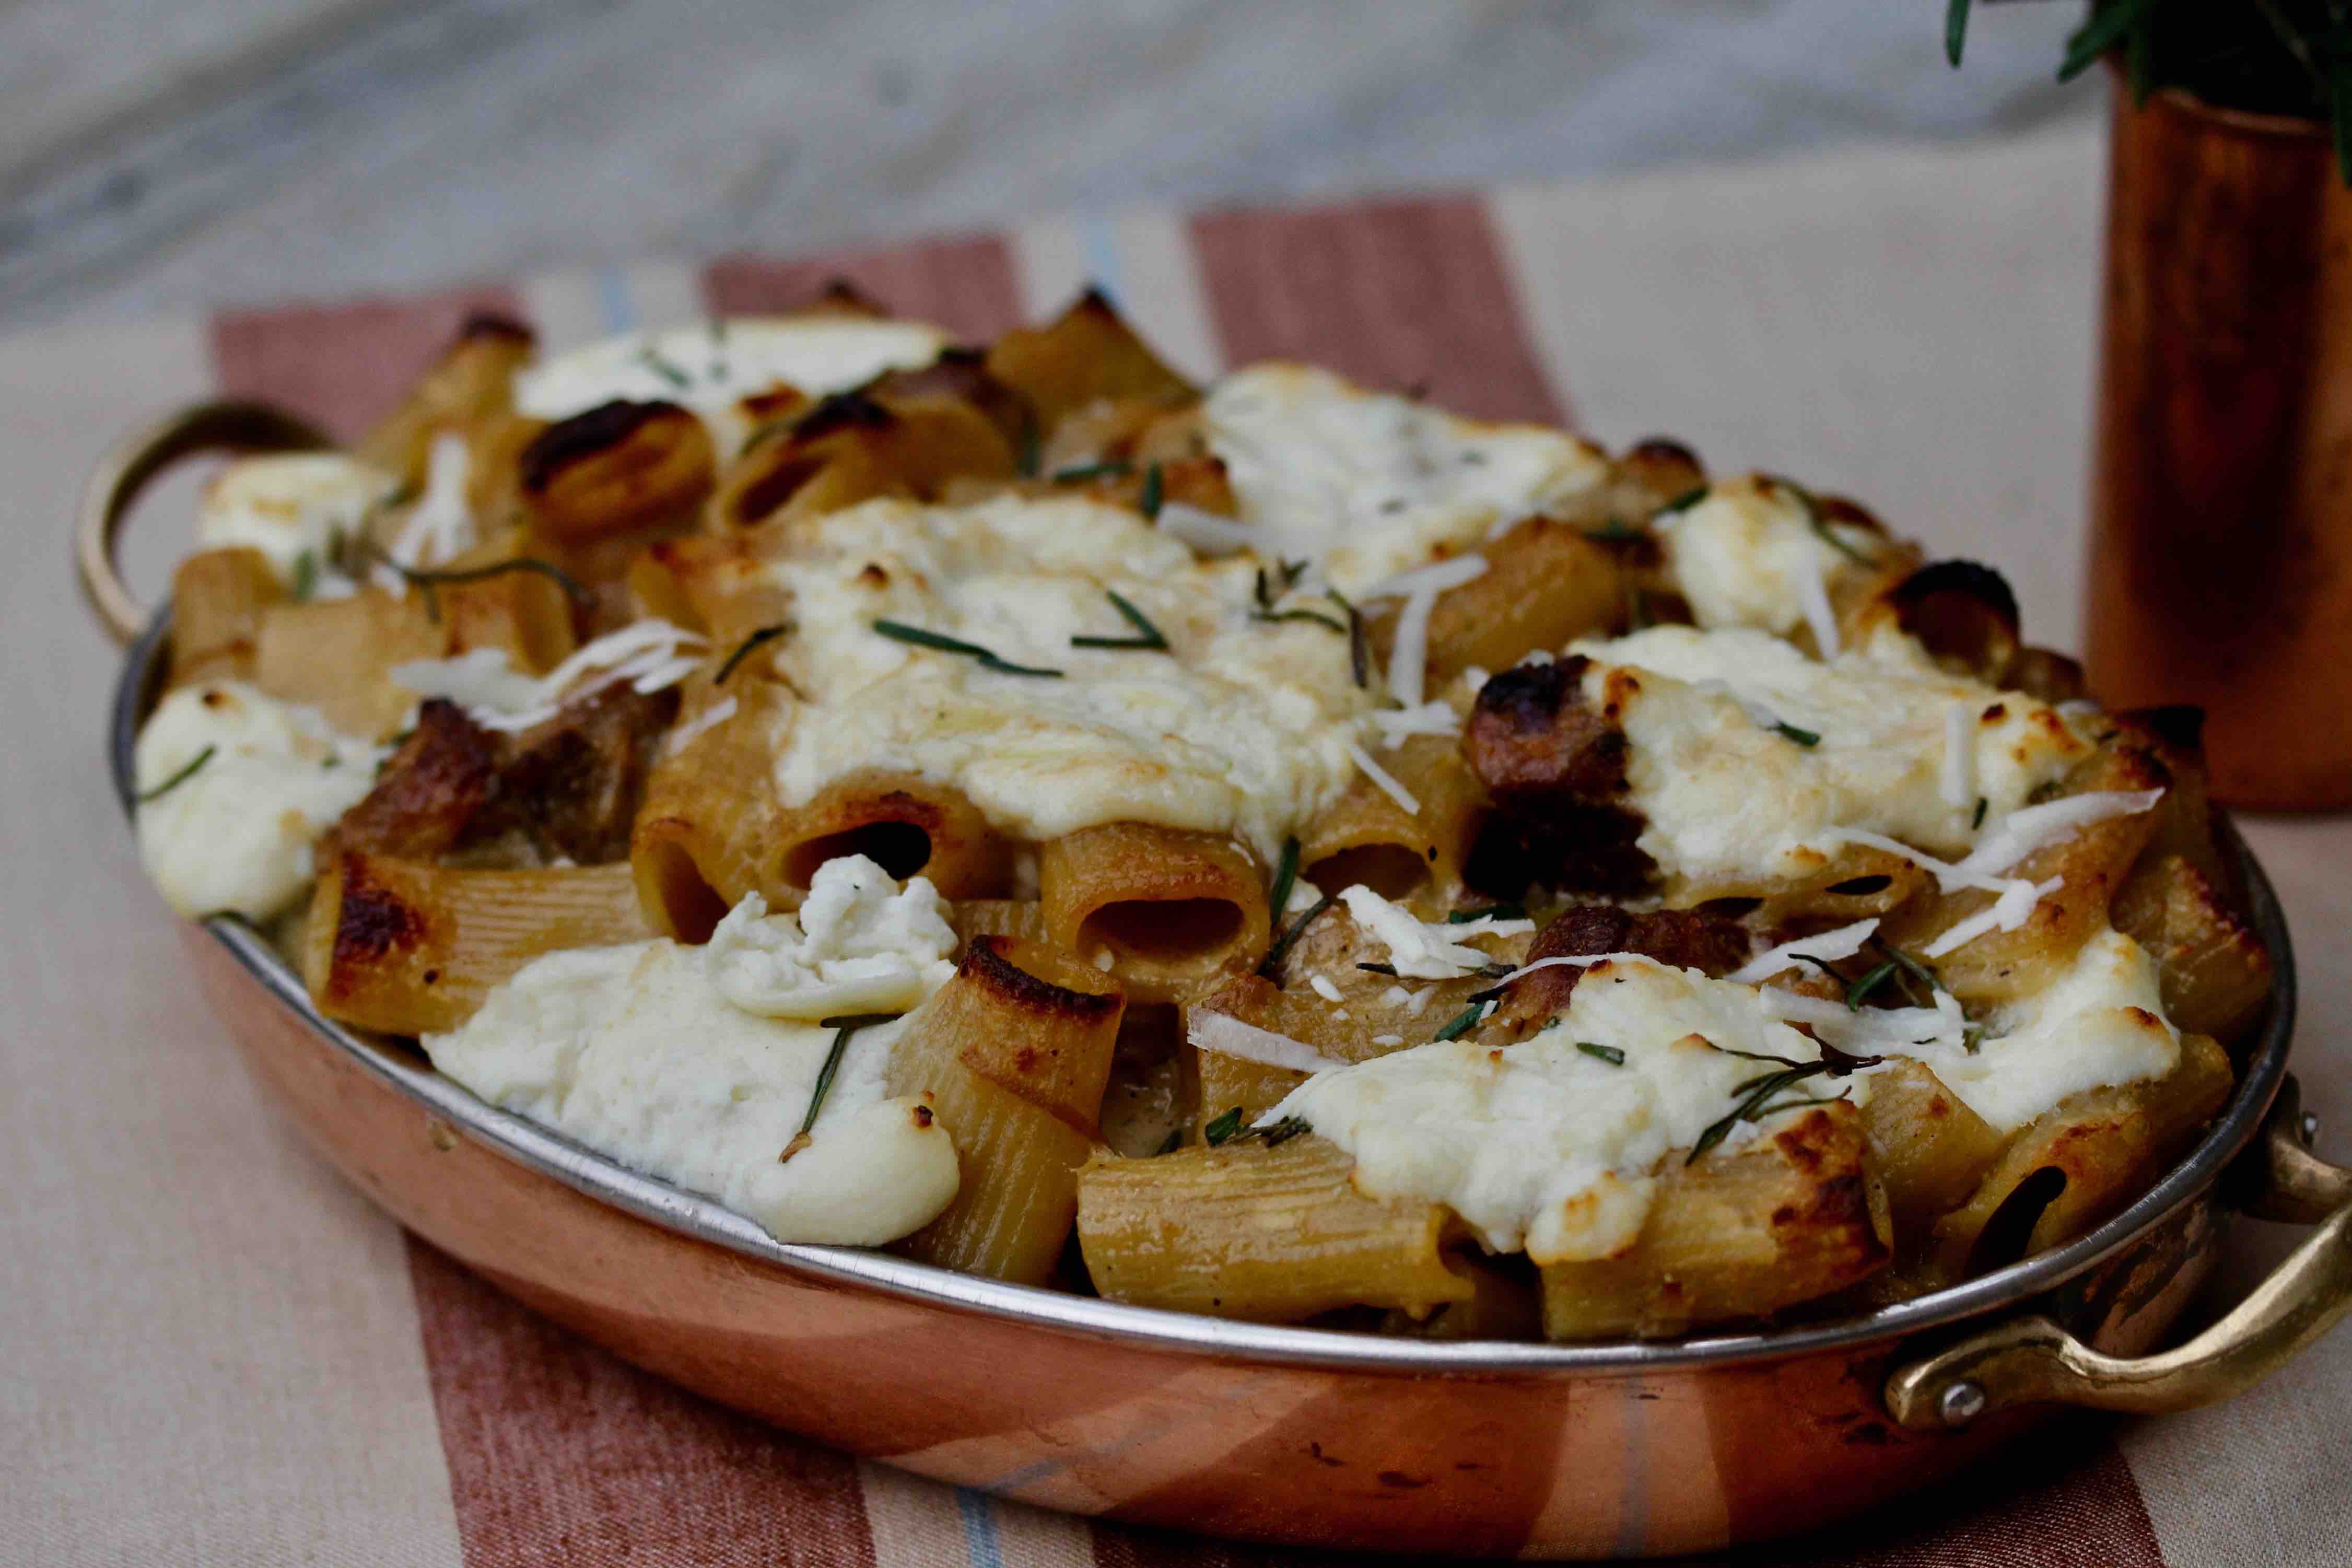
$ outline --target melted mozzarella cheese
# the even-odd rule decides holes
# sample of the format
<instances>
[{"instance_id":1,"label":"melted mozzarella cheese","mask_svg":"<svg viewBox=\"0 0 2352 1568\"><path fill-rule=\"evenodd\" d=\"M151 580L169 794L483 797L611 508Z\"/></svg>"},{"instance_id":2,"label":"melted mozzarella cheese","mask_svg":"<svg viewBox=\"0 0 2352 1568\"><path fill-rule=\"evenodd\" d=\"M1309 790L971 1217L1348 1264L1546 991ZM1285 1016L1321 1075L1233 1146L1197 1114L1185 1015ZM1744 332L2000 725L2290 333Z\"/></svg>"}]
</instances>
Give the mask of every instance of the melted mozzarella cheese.
<instances>
[{"instance_id":1,"label":"melted mozzarella cheese","mask_svg":"<svg viewBox=\"0 0 2352 1568\"><path fill-rule=\"evenodd\" d=\"M1324 370L1276 362L1236 372L1215 385L1203 405L1204 431L1212 451L1223 461L1244 521L1264 532L1264 554L1313 559L1331 583L1349 593L1450 554L1475 549L1501 528L1566 506L1606 481L1608 465L1598 450L1556 429L1466 420L1405 397L1363 390Z\"/></svg>"},{"instance_id":2,"label":"melted mozzarella cheese","mask_svg":"<svg viewBox=\"0 0 2352 1568\"><path fill-rule=\"evenodd\" d=\"M358 459L338 453L309 452L245 458L228 465L207 486L199 503L196 537L203 549L248 547L260 551L281 583L293 584L307 553L317 569L333 556L338 538L356 535L369 514L397 491L397 478Z\"/></svg>"},{"instance_id":3,"label":"melted mozzarella cheese","mask_svg":"<svg viewBox=\"0 0 2352 1568\"><path fill-rule=\"evenodd\" d=\"M2162 1016L2157 968L2151 956L2132 939L2109 929L2087 941L2065 973L2042 992L1996 1012L1976 1053L1950 1047L1916 1052L1954 1092L1998 1131L2009 1132L2024 1126L2074 1095L2092 1089L2156 1079L2172 1071L2179 1060L2179 1033Z\"/></svg>"},{"instance_id":4,"label":"melted mozzarella cheese","mask_svg":"<svg viewBox=\"0 0 2352 1568\"><path fill-rule=\"evenodd\" d=\"M313 873L313 840L370 790L383 749L335 732L316 710L278 701L243 681L216 681L179 689L163 699L141 731L135 752L135 778L142 792L157 790L210 749L210 755L178 783L135 810L142 863L172 909L193 919L229 911L260 922L278 914L308 890Z\"/></svg>"},{"instance_id":5,"label":"melted mozzarella cheese","mask_svg":"<svg viewBox=\"0 0 2352 1568\"><path fill-rule=\"evenodd\" d=\"M1867 563L1883 542L1870 530L1827 521L1816 526L1803 500L1787 487L1752 477L1717 483L1700 502L1656 519L1655 532L1664 546L1667 572L1702 628L1749 627L1784 637L1809 628L1819 649L1832 656L1838 651L1835 622L1828 608L1834 593L1874 570Z\"/></svg>"},{"instance_id":6,"label":"melted mozzarella cheese","mask_svg":"<svg viewBox=\"0 0 2352 1568\"><path fill-rule=\"evenodd\" d=\"M857 387L889 371L928 366L950 342L946 332L926 323L821 313L796 317L743 317L622 336L583 347L517 374L516 406L526 415L555 422L614 401L678 403L703 417L722 457L737 451L753 426L743 399L786 386L813 398Z\"/></svg>"},{"instance_id":7,"label":"melted mozzarella cheese","mask_svg":"<svg viewBox=\"0 0 2352 1568\"><path fill-rule=\"evenodd\" d=\"M784 1240L877 1246L926 1225L953 1199L960 1179L951 1132L912 1099L889 1097L885 1076L904 1022L865 1027L850 1037L806 1146L780 1161L797 1135L836 1034L803 1015L824 979L796 989L757 963L761 956L856 950L832 963L887 959L916 979L897 994L909 1006L953 973L943 956L953 939L926 883L893 898L877 866L831 861L815 879L830 910L811 916L813 933L790 914L762 917L739 908L736 938L726 949L685 947L667 940L546 955L502 984L458 1030L423 1040L436 1068L486 1100L530 1117L646 1173L717 1196Z\"/></svg>"},{"instance_id":8,"label":"melted mozzarella cheese","mask_svg":"<svg viewBox=\"0 0 2352 1568\"><path fill-rule=\"evenodd\" d=\"M1687 1149L1739 1102L1733 1090L1763 1069L1736 1050L1812 1062L1821 1053L1807 1037L1766 1014L1754 989L1631 956L1591 963L1560 1018L1522 1043L1498 1048L1463 1040L1434 1042L1315 1076L1261 1120L1261 1124L1297 1115L1356 1156L1355 1184L1376 1197L1419 1197L1452 1207L1493 1251L1524 1250L1538 1263L1606 1258L1632 1246L1647 1214L1660 1164L1673 1151ZM1722 1146L1734 1151L1754 1138L1762 1123L1739 1122ZM1624 1054L1620 1067L1578 1048L1579 1041L1610 1047Z\"/></svg>"},{"instance_id":9,"label":"melted mozzarella cheese","mask_svg":"<svg viewBox=\"0 0 2352 1568\"><path fill-rule=\"evenodd\" d=\"M1574 650L1594 660L1583 678L1587 701L1601 704L1613 669L1634 672L1618 720L1628 739L1629 804L1647 818L1638 846L1686 889L1800 874L1821 864L1819 845L1842 828L1882 834L1949 858L1967 853L1974 838L1974 803L1954 805L1942 789L1949 738L1943 715L1954 701L1972 705L1970 774L1994 828L2040 786L2056 781L2094 750L2055 710L2031 698L1919 668L1896 668L1854 654L1824 664L1763 631L1659 626L1616 639L1579 644ZM1759 722L1748 710L1757 706L1819 740L1808 746Z\"/></svg>"},{"instance_id":10,"label":"melted mozzarella cheese","mask_svg":"<svg viewBox=\"0 0 2352 1568\"><path fill-rule=\"evenodd\" d=\"M765 568L790 595L795 634L780 644L775 666L805 700L786 712L772 741L777 784L786 805L804 805L829 784L868 770L905 771L961 790L1001 831L1037 842L1116 820L1239 835L1272 861L1286 837L1345 791L1353 770L1349 749L1374 697L1353 683L1347 639L1317 624L1252 619L1256 567L1249 559L1203 563L1128 510L1070 496L934 508L886 499L811 521L791 554ZM883 619L974 644L1013 664L1062 671L1058 677L1007 674L968 656L908 645L874 630ZM1131 636L1109 592L1137 606L1171 642L1165 653L1072 647L1073 636Z\"/></svg>"}]
</instances>

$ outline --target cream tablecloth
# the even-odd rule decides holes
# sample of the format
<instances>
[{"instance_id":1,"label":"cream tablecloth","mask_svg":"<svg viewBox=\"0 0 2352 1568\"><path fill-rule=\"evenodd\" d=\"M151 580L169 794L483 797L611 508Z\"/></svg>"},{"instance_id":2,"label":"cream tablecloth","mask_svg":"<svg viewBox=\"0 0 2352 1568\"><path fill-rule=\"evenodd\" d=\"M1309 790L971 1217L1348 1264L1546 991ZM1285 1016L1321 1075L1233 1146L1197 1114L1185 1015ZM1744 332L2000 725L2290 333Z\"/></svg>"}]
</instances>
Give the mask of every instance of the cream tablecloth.
<instances>
[{"instance_id":1,"label":"cream tablecloth","mask_svg":"<svg viewBox=\"0 0 2352 1568\"><path fill-rule=\"evenodd\" d=\"M1719 468L1764 465L1874 502L1897 529L2006 568L2036 639L2069 645L2075 626L2102 154L2073 132L1973 149L1853 153L1769 165L1307 209L1125 212L869 252L499 280L433 297L79 325L0 345L0 462L13 558L0 624L0 844L5 862L0 1182L8 1194L0 1289L0 1560L47 1564L728 1563L904 1565L1287 1563L1301 1556L1095 1526L918 1480L767 1432L650 1381L508 1304L365 1205L263 1108L189 984L168 916L142 882L100 757L112 657L66 585L65 528L82 474L110 438L175 402L226 388L271 396L350 431L384 405L470 301L522 310L556 345L627 326L782 302L843 271L903 310L989 334L1099 279L1189 370L1292 353L1482 413L1565 418L1612 445L1664 429ZM1740 1563L2305 1565L2352 1563L2352 1481L2340 1457L2352 1402L2352 1332L2337 1333L2275 1383L2227 1407L2163 1421L2068 1426L1970 1486L1839 1533L1733 1558ZM2295 923L2306 992L2298 1061L2309 1100L2352 1153L2351 821L2248 822ZM167 499L150 520L149 581L185 525Z\"/></svg>"}]
</instances>

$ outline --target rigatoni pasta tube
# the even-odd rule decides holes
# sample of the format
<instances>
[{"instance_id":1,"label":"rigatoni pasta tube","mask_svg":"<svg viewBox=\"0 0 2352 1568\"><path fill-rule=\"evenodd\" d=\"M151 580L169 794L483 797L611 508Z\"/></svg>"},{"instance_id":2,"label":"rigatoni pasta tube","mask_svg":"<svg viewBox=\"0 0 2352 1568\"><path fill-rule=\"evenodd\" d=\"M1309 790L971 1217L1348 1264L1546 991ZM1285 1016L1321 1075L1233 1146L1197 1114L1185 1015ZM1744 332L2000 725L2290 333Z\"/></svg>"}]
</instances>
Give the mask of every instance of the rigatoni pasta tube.
<instances>
[{"instance_id":1,"label":"rigatoni pasta tube","mask_svg":"<svg viewBox=\"0 0 2352 1568\"><path fill-rule=\"evenodd\" d=\"M205 551L183 559L173 576L170 680L176 686L208 679L250 679L254 676L260 627L265 611L286 595L262 552L247 546Z\"/></svg>"},{"instance_id":2,"label":"rigatoni pasta tube","mask_svg":"<svg viewBox=\"0 0 2352 1568\"><path fill-rule=\"evenodd\" d=\"M626 866L524 869L459 869L354 852L338 855L321 874L304 935L303 969L313 1000L327 1016L355 1026L409 1036L454 1029L473 1014L491 989L539 956L567 949L612 945L649 937Z\"/></svg>"},{"instance_id":3,"label":"rigatoni pasta tube","mask_svg":"<svg viewBox=\"0 0 2352 1568\"><path fill-rule=\"evenodd\" d=\"M1613 627L1626 603L1625 576L1617 553L1584 536L1583 526L1546 517L1523 520L1500 538L1480 546L1489 569L1479 576L1438 596L1429 622L1426 659L1428 689L1436 689L1473 666L1493 670L1511 668L1534 650L1555 651L1583 637L1603 635Z\"/></svg>"},{"instance_id":4,"label":"rigatoni pasta tube","mask_svg":"<svg viewBox=\"0 0 2352 1568\"><path fill-rule=\"evenodd\" d=\"M730 716L693 735L680 750L667 744L651 774L631 837L630 859L646 921L654 930L692 943L706 941L719 919L749 892L761 892L772 910L797 907L800 892L782 877L775 850L785 819L772 780L771 738L794 700L782 688L737 671L724 691L737 706Z\"/></svg>"},{"instance_id":5,"label":"rigatoni pasta tube","mask_svg":"<svg viewBox=\"0 0 2352 1568\"><path fill-rule=\"evenodd\" d=\"M529 327L502 317L478 313L468 319L437 362L398 408L371 430L355 449L356 456L414 484L423 481L432 437L440 429L467 430L510 410L513 375L531 355L535 340Z\"/></svg>"},{"instance_id":6,"label":"rigatoni pasta tube","mask_svg":"<svg viewBox=\"0 0 2352 1568\"><path fill-rule=\"evenodd\" d=\"M1064 1249L1075 1209L1077 1173L1092 1149L1124 1002L1100 973L1040 944L984 936L972 942L951 981L910 1016L886 1073L893 1095L931 1094L934 1111L956 1142L961 1179L957 1196L939 1218L895 1246L905 1255L951 1268L1034 1285L1049 1279Z\"/></svg>"},{"instance_id":7,"label":"rigatoni pasta tube","mask_svg":"<svg viewBox=\"0 0 2352 1568\"><path fill-rule=\"evenodd\" d=\"M1428 889L1445 895L1460 886L1461 875L1487 803L1485 790L1451 736L1411 736L1395 749L1381 751L1377 759L1413 799L1417 809L1408 811L1394 796L1359 771L1338 801L1316 817L1302 837L1301 865L1304 878L1329 893L1360 883L1391 900L1403 900Z\"/></svg>"},{"instance_id":8,"label":"rigatoni pasta tube","mask_svg":"<svg viewBox=\"0 0 2352 1568\"><path fill-rule=\"evenodd\" d=\"M336 730L357 737L382 738L394 733L416 701L415 694L392 681L389 671L399 663L442 658L448 648L448 626L436 620L419 594L394 595L371 587L341 598L273 605L263 616L257 645L255 682L272 697L318 708Z\"/></svg>"},{"instance_id":9,"label":"rigatoni pasta tube","mask_svg":"<svg viewBox=\"0 0 2352 1568\"><path fill-rule=\"evenodd\" d=\"M1056 944L1090 961L1108 952L1111 972L1138 1001L1176 1001L1219 977L1248 972L1264 957L1269 941L1270 919L1263 872L1245 848L1223 836L1133 823L1114 823L1078 831L1042 846L1039 858L1041 899L1050 936Z\"/></svg>"},{"instance_id":10,"label":"rigatoni pasta tube","mask_svg":"<svg viewBox=\"0 0 2352 1568\"><path fill-rule=\"evenodd\" d=\"M1777 1116L1763 1139L1734 1154L1711 1154L1690 1165L1673 1154L1660 1171L1648 1217L1634 1246L1616 1258L1543 1267L1546 1334L1555 1340L1671 1336L1698 1324L1759 1317L1853 1284L1884 1266L1891 1258L1889 1221L1857 1111L1843 1102Z\"/></svg>"},{"instance_id":11,"label":"rigatoni pasta tube","mask_svg":"<svg viewBox=\"0 0 2352 1568\"><path fill-rule=\"evenodd\" d=\"M1473 1282L1447 1265L1442 1247L1447 1212L1423 1200L1369 1198L1351 1184L1352 1157L1332 1142L1308 1133L1269 1147L1256 1141L1138 1160L1098 1158L1081 1173L1077 1232L1089 1276L1103 1297L1133 1304L1257 1321L1295 1322L1343 1307L1372 1305L1423 1316L1440 1305L1472 1299Z\"/></svg>"},{"instance_id":12,"label":"rigatoni pasta tube","mask_svg":"<svg viewBox=\"0 0 2352 1568\"><path fill-rule=\"evenodd\" d=\"M1871 1095L1862 1117L1899 1237L1906 1240L1969 1197L2000 1151L2003 1138L1945 1085L1928 1067L1918 1060L1897 1058L1871 1079Z\"/></svg>"},{"instance_id":13,"label":"rigatoni pasta tube","mask_svg":"<svg viewBox=\"0 0 2352 1568\"><path fill-rule=\"evenodd\" d=\"M804 888L826 860L860 853L877 861L895 878L926 877L948 899L995 898L1012 890L1013 847L961 793L912 773L863 773L821 790L806 805L783 810L777 826L776 863L783 881Z\"/></svg>"},{"instance_id":14,"label":"rigatoni pasta tube","mask_svg":"<svg viewBox=\"0 0 2352 1568\"><path fill-rule=\"evenodd\" d=\"M2147 1188L2227 1100L2234 1079L2228 1057L2210 1037L2184 1033L2178 1065L2163 1079L2094 1089L2073 1096L2016 1132L1967 1204L1938 1221L1935 1233L1935 1258L1945 1278L1953 1279L2002 1266L2074 1239L2106 1219Z\"/></svg>"},{"instance_id":15,"label":"rigatoni pasta tube","mask_svg":"<svg viewBox=\"0 0 2352 1568\"><path fill-rule=\"evenodd\" d=\"M431 590L447 636L447 650L453 656L486 647L505 650L512 668L536 676L552 669L576 648L572 605L563 586L538 569L516 567L468 581L436 585ZM527 534L515 529L436 567L458 574L506 567L529 557Z\"/></svg>"}]
</instances>

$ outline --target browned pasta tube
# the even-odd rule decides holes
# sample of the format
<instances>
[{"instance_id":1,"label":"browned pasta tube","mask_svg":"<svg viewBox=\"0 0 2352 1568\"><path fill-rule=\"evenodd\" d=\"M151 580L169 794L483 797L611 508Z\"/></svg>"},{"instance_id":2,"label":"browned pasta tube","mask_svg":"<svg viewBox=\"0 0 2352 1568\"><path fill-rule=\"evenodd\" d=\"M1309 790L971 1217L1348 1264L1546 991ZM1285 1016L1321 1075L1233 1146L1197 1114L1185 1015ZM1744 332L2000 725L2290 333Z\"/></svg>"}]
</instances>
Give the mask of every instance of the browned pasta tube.
<instances>
[{"instance_id":1,"label":"browned pasta tube","mask_svg":"<svg viewBox=\"0 0 2352 1568\"><path fill-rule=\"evenodd\" d=\"M796 906L798 891L781 878L775 851L786 819L773 784L767 740L792 699L782 688L737 673L723 691L737 705L730 716L694 735L682 750L668 750L654 769L632 836L629 859L646 922L655 930L693 943L706 940L718 921L749 892L760 891L775 910Z\"/></svg>"},{"instance_id":2,"label":"browned pasta tube","mask_svg":"<svg viewBox=\"0 0 2352 1568\"><path fill-rule=\"evenodd\" d=\"M247 546L200 552L183 560L172 578L171 681L175 686L207 679L253 679L264 612L286 595L263 552Z\"/></svg>"},{"instance_id":3,"label":"browned pasta tube","mask_svg":"<svg viewBox=\"0 0 2352 1568\"><path fill-rule=\"evenodd\" d=\"M1393 796L1359 772L1338 801L1316 818L1302 837L1301 864L1306 879L1330 893L1360 883L1394 900L1426 892L1444 897L1456 890L1486 807L1486 793L1452 737L1414 735L1377 759L1413 798L1418 809L1410 812Z\"/></svg>"},{"instance_id":4,"label":"browned pasta tube","mask_svg":"<svg viewBox=\"0 0 2352 1568\"><path fill-rule=\"evenodd\" d=\"M272 697L317 707L337 730L354 736L382 738L395 732L416 700L415 694L391 681L390 669L404 662L439 658L448 651L447 623L435 619L419 594L394 595L371 587L342 598L272 605L263 616L257 648L256 682Z\"/></svg>"},{"instance_id":5,"label":"browned pasta tube","mask_svg":"<svg viewBox=\"0 0 2352 1568\"><path fill-rule=\"evenodd\" d=\"M1344 1307L1365 1305L1401 1310L1420 1318L1440 1304L1471 1300L1474 1283L1448 1265L1440 1246L1447 1216L1442 1206L1412 1199L1375 1200L1349 1182L1354 1161L1336 1144L1310 1133L1266 1148L1258 1141L1184 1151L1149 1160L1098 1159L1085 1170L1079 1184L1078 1236L1090 1277L1104 1298L1141 1305L1259 1321L1291 1322Z\"/></svg>"},{"instance_id":6,"label":"browned pasta tube","mask_svg":"<svg viewBox=\"0 0 2352 1568\"><path fill-rule=\"evenodd\" d=\"M922 875L950 899L998 897L1011 889L1013 847L986 823L979 810L959 792L911 774L871 772L824 788L807 805L787 809L779 822L775 865L783 882L804 888L825 860L864 854L900 879Z\"/></svg>"},{"instance_id":7,"label":"browned pasta tube","mask_svg":"<svg viewBox=\"0 0 2352 1568\"><path fill-rule=\"evenodd\" d=\"M1615 1258L1543 1268L1546 1333L1554 1340L1671 1335L1702 1323L1759 1317L1851 1285L1884 1267L1890 1258L1890 1223L1858 1114L1849 1104L1807 1110L1792 1121L1778 1117L1768 1136L1735 1155L1716 1154L1689 1165L1670 1155L1641 1236L1630 1249Z\"/></svg>"},{"instance_id":8,"label":"browned pasta tube","mask_svg":"<svg viewBox=\"0 0 2352 1568\"><path fill-rule=\"evenodd\" d=\"M1108 952L1111 970L1134 999L1152 1002L1177 1000L1213 979L1251 970L1267 950L1270 920L1262 872L1245 848L1222 836L1131 823L1113 823L1072 834L1042 847L1039 866L1041 897L1048 930L1056 944L1090 961Z\"/></svg>"},{"instance_id":9,"label":"browned pasta tube","mask_svg":"<svg viewBox=\"0 0 2352 1568\"><path fill-rule=\"evenodd\" d=\"M955 1141L961 1173L957 1197L937 1219L895 1247L908 1256L950 1268L1034 1285L1047 1280L1060 1258L1075 1212L1077 1174L1093 1144L1124 1002L1103 975L1039 944L983 936L971 942L954 979L910 1016L887 1072L892 1094L930 1093L934 1110Z\"/></svg>"},{"instance_id":10,"label":"browned pasta tube","mask_svg":"<svg viewBox=\"0 0 2352 1568\"><path fill-rule=\"evenodd\" d=\"M348 851L335 858L320 877L304 938L304 972L313 1000L327 1016L357 1026L404 1035L447 1031L472 1015L490 990L538 957L558 951L639 941L648 936L626 865L520 870L457 869Z\"/></svg>"}]
</instances>

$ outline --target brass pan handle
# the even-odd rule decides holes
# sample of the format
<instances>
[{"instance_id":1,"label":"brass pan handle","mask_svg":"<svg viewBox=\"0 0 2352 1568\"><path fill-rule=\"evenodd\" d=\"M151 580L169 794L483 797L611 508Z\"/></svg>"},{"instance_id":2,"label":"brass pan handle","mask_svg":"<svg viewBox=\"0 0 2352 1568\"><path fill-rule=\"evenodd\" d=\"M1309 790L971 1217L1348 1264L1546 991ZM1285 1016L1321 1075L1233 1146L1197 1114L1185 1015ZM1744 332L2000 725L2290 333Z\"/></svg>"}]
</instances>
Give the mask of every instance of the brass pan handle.
<instances>
[{"instance_id":1,"label":"brass pan handle","mask_svg":"<svg viewBox=\"0 0 2352 1568\"><path fill-rule=\"evenodd\" d=\"M2352 1170L2320 1160L2309 1152L2298 1087L2291 1077L2284 1085L2252 1160L2256 1187L2245 1207L2258 1217L2319 1225L2316 1231L2242 1302L2203 1332L2176 1349L2140 1358L2114 1358L2087 1347L2047 1317L2032 1315L1989 1331L1895 1372L1885 1387L1885 1405L1904 1426L1921 1429L1955 1428L2003 1407L2042 1402L2141 1414L2178 1413L2236 1396L2280 1368L2352 1310Z\"/></svg>"},{"instance_id":2,"label":"brass pan handle","mask_svg":"<svg viewBox=\"0 0 2352 1568\"><path fill-rule=\"evenodd\" d=\"M86 484L74 534L75 567L84 595L103 627L119 646L128 647L144 628L150 616L122 581L115 559L117 541L134 502L150 482L185 458L211 452L247 453L312 450L333 446L331 438L306 422L266 405L243 401L217 401L186 406L120 441L106 453Z\"/></svg>"}]
</instances>

